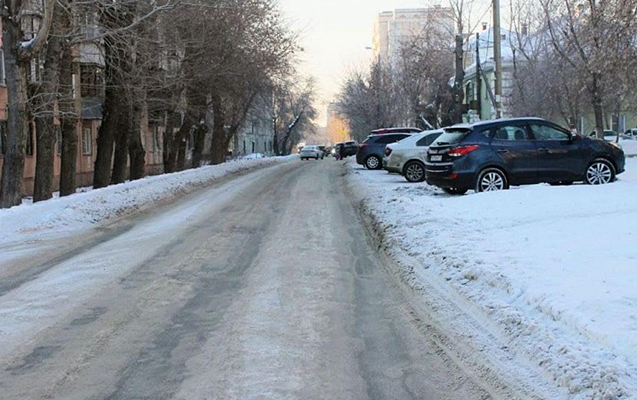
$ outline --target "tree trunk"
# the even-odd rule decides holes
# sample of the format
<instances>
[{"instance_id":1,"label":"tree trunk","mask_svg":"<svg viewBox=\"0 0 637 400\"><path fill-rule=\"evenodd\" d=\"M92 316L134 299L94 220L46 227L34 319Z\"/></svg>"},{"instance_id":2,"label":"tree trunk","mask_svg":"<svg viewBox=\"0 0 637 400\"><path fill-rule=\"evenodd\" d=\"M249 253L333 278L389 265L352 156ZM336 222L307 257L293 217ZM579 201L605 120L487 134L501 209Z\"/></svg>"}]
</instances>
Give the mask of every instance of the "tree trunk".
<instances>
[{"instance_id":1,"label":"tree trunk","mask_svg":"<svg viewBox=\"0 0 637 400\"><path fill-rule=\"evenodd\" d=\"M173 116L171 112L167 112L165 131L163 137L163 152L162 152L164 168L164 172L167 173L172 172L170 162L170 155L172 151L172 143L174 136L174 120Z\"/></svg>"},{"instance_id":2,"label":"tree trunk","mask_svg":"<svg viewBox=\"0 0 637 400\"><path fill-rule=\"evenodd\" d=\"M4 52L7 93L10 100L8 104L8 114L6 144L6 149L0 186L0 208L8 208L20 204L22 197L22 187L25 159L26 133L28 128L27 107L27 80L26 65L19 60L18 50L21 39L21 30L19 25L14 19L3 19L2 24L3 28L2 45Z\"/></svg>"},{"instance_id":3,"label":"tree trunk","mask_svg":"<svg viewBox=\"0 0 637 400\"><path fill-rule=\"evenodd\" d=\"M132 121L130 133L129 149L130 161L130 179L135 180L143 178L145 174L145 159L146 153L140 135L145 134L146 128L141 126L142 118L142 108L137 104L133 107L132 114Z\"/></svg>"},{"instance_id":4,"label":"tree trunk","mask_svg":"<svg viewBox=\"0 0 637 400\"><path fill-rule=\"evenodd\" d=\"M199 168L201 165L203 153L205 146L205 139L207 131L206 125L200 123L196 129L194 135L195 139L194 143L192 159L191 168Z\"/></svg>"},{"instance_id":5,"label":"tree trunk","mask_svg":"<svg viewBox=\"0 0 637 400\"><path fill-rule=\"evenodd\" d=\"M76 193L77 154L78 148L78 132L77 127L79 121L76 102L72 97L74 68L72 52L70 48L65 46L63 52L60 62L60 86L61 90L59 103L62 141L61 148L60 196L67 196Z\"/></svg>"},{"instance_id":6,"label":"tree trunk","mask_svg":"<svg viewBox=\"0 0 637 400\"><path fill-rule=\"evenodd\" d=\"M453 115L454 123L462 123L462 113L464 98L463 84L464 78L464 52L463 47L464 41L461 32L455 36L455 75L453 93L454 91L454 111Z\"/></svg>"},{"instance_id":7,"label":"tree trunk","mask_svg":"<svg viewBox=\"0 0 637 400\"><path fill-rule=\"evenodd\" d=\"M119 91L112 85L116 84L111 79L107 79L107 84L105 92L105 99L103 109L102 122L99 128L97 140L97 148L94 169L94 173L93 184L94 188L101 188L109 185L111 178L111 169L113 158L113 147L116 135L121 110L120 103L122 100L119 95ZM105 76L113 75L114 73L107 63Z\"/></svg>"},{"instance_id":8,"label":"tree trunk","mask_svg":"<svg viewBox=\"0 0 637 400\"><path fill-rule=\"evenodd\" d=\"M113 162L112 173L110 183L113 184L119 184L125 182L127 177L129 148L129 142L130 130L132 129L131 116L132 111L129 105L122 107L123 112L118 115L119 119L117 125L117 132Z\"/></svg>"},{"instance_id":9,"label":"tree trunk","mask_svg":"<svg viewBox=\"0 0 637 400\"><path fill-rule=\"evenodd\" d=\"M595 117L596 131L596 135L598 139L604 139L604 120L603 105L603 101L599 84L599 78L598 74L594 74L593 78L591 94L591 99Z\"/></svg>"},{"instance_id":10,"label":"tree trunk","mask_svg":"<svg viewBox=\"0 0 637 400\"><path fill-rule=\"evenodd\" d=\"M226 142L225 137L226 137L225 126L225 115L223 109L222 99L219 96L213 95L211 104L214 116L213 125L213 129L211 149L211 161L213 165L223 164L226 160L227 148L223 148Z\"/></svg>"},{"instance_id":11,"label":"tree trunk","mask_svg":"<svg viewBox=\"0 0 637 400\"><path fill-rule=\"evenodd\" d=\"M192 128L193 124L193 119L189 113L184 116L184 120L178 132L173 137L170 148L170 152L168 155L167 167L165 167L165 173L174 172L182 169L185 162L185 153L186 149L185 144Z\"/></svg>"},{"instance_id":12,"label":"tree trunk","mask_svg":"<svg viewBox=\"0 0 637 400\"><path fill-rule=\"evenodd\" d=\"M38 202L52 198L53 186L54 159L55 129L53 117L41 117L36 119L36 132L37 136L36 149L36 166L34 188L33 201Z\"/></svg>"},{"instance_id":13,"label":"tree trunk","mask_svg":"<svg viewBox=\"0 0 637 400\"><path fill-rule=\"evenodd\" d=\"M76 180L77 158L78 144L77 121L71 117L63 117L61 125L62 138L61 157L60 188L60 196L67 196L76 193Z\"/></svg>"},{"instance_id":14,"label":"tree trunk","mask_svg":"<svg viewBox=\"0 0 637 400\"><path fill-rule=\"evenodd\" d=\"M36 119L37 142L36 159L36 167L33 202L51 199L53 190L54 160L54 145L57 132L54 123L55 103L59 92L60 70L60 64L62 49L62 38L64 25L62 21L53 23L48 43L41 84L36 97L39 104L39 115Z\"/></svg>"}]
</instances>

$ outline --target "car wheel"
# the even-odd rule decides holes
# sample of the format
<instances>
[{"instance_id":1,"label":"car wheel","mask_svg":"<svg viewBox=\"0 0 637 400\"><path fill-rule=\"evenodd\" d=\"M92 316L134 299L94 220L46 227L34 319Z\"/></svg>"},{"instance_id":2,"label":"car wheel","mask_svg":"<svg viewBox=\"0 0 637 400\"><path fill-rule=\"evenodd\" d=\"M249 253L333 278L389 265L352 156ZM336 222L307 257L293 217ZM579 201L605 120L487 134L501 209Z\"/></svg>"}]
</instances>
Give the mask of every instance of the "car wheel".
<instances>
[{"instance_id":1,"label":"car wheel","mask_svg":"<svg viewBox=\"0 0 637 400\"><path fill-rule=\"evenodd\" d=\"M494 191L501 190L505 190L509 188L509 184L506 175L500 170L496 168L487 168L480 173L477 180L476 185L475 191L478 192Z\"/></svg>"},{"instance_id":2,"label":"car wheel","mask_svg":"<svg viewBox=\"0 0 637 400\"><path fill-rule=\"evenodd\" d=\"M586 172L585 181L587 184L594 185L607 184L613 182L615 179L616 173L615 168L612 163L605 159L596 159L588 167Z\"/></svg>"},{"instance_id":3,"label":"car wheel","mask_svg":"<svg viewBox=\"0 0 637 400\"><path fill-rule=\"evenodd\" d=\"M381 161L377 156L373 155L368 157L365 161L365 165L368 169L373 170L381 169L382 165Z\"/></svg>"},{"instance_id":4,"label":"car wheel","mask_svg":"<svg viewBox=\"0 0 637 400\"><path fill-rule=\"evenodd\" d=\"M449 188L443 188L443 191L448 194L453 195L461 195L465 194L468 190L467 189Z\"/></svg>"},{"instance_id":5,"label":"car wheel","mask_svg":"<svg viewBox=\"0 0 637 400\"><path fill-rule=\"evenodd\" d=\"M411 161L406 164L404 168L404 176L407 181L412 183L423 182L425 179L425 168L423 164L419 162L415 161Z\"/></svg>"}]
</instances>

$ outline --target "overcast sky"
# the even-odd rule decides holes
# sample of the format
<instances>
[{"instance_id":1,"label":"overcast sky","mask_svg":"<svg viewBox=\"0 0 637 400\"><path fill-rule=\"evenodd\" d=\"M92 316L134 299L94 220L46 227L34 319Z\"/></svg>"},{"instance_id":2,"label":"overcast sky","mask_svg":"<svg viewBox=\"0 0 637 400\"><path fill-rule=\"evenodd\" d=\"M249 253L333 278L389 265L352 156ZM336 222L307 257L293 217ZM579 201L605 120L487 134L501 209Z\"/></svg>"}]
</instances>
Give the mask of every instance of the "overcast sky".
<instances>
[{"instance_id":1,"label":"overcast sky","mask_svg":"<svg viewBox=\"0 0 637 400\"><path fill-rule=\"evenodd\" d=\"M397 8L421 7L431 3L425 0L280 0L281 7L286 16L301 33L303 46L305 50L301 55L303 62L302 71L318 78L321 103L317 104L323 116L327 103L337 94L344 75L348 68L367 64L371 57L371 51L364 48L371 47L374 18L380 12ZM320 123L325 123L321 118Z\"/></svg>"},{"instance_id":2,"label":"overcast sky","mask_svg":"<svg viewBox=\"0 0 637 400\"><path fill-rule=\"evenodd\" d=\"M325 110L328 102L334 99L348 69L368 66L373 52L365 49L372 46L372 36L375 17L382 11L389 11L399 8L425 7L435 5L449 6L448 0L279 0L282 11L295 29L301 31L301 43L305 50L300 56L303 61L301 69L305 74L314 76L318 81L320 101L317 105L321 114L320 124L325 124ZM490 0L475 0L473 18L480 19L489 8ZM503 0L503 15L507 8Z\"/></svg>"}]
</instances>

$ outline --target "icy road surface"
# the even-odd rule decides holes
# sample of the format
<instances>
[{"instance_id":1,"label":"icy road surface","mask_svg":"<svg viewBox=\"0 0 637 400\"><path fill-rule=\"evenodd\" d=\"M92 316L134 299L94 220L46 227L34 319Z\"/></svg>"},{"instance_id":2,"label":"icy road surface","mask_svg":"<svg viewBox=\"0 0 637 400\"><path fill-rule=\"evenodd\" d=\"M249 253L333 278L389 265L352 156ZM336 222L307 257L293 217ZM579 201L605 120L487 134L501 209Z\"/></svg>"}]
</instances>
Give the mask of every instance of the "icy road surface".
<instances>
[{"instance_id":1,"label":"icy road surface","mask_svg":"<svg viewBox=\"0 0 637 400\"><path fill-rule=\"evenodd\" d=\"M254 172L192 194L179 201L109 227L102 233L75 239L76 243L44 258L34 256L34 263L20 262L3 280L0 292L0 399L276 399L471 399L560 398L554 394L538 393L527 376L524 383L500 380L496 370L475 371L463 362L462 349L455 349L442 332L430 327L409 292L387 273L382 260L372 248L343 183L343 165L330 159L322 162L294 162Z\"/></svg>"}]
</instances>

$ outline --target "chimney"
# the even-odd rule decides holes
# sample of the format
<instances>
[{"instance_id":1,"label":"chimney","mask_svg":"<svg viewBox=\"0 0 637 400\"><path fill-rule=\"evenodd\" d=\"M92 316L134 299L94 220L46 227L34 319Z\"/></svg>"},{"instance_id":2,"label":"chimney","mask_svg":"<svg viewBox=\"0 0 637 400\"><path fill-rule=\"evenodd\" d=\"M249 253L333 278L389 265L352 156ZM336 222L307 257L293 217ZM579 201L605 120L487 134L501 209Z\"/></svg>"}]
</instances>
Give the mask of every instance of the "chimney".
<instances>
[{"instance_id":1,"label":"chimney","mask_svg":"<svg viewBox=\"0 0 637 400\"><path fill-rule=\"evenodd\" d=\"M488 22L482 22L482 30L485 31L488 29Z\"/></svg>"}]
</instances>

